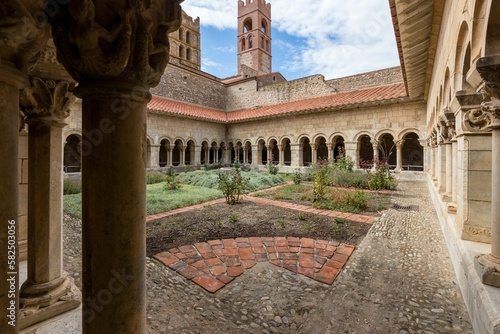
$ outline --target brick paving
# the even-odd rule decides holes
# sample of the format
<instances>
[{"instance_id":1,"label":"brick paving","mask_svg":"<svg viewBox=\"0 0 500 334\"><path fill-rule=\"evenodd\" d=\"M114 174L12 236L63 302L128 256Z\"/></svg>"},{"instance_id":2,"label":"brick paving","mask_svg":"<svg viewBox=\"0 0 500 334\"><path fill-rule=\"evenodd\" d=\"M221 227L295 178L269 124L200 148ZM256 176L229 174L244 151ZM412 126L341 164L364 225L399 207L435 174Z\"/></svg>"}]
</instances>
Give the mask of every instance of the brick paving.
<instances>
[{"instance_id":1,"label":"brick paving","mask_svg":"<svg viewBox=\"0 0 500 334\"><path fill-rule=\"evenodd\" d=\"M354 246L331 241L292 237L252 237L243 238L216 240L173 248L153 256L158 260L187 279L199 285L209 292L214 293L255 265L259 262L268 262L298 274L303 275L326 284L332 284L354 250Z\"/></svg>"}]
</instances>

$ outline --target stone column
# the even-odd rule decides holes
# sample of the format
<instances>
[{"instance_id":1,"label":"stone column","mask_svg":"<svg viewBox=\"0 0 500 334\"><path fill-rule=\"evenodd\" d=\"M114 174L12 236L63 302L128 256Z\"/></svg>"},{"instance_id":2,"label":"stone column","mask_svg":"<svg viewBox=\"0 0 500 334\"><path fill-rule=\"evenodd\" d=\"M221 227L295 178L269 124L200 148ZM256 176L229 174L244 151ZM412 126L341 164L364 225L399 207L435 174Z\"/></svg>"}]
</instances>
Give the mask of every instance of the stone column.
<instances>
[{"instance_id":1,"label":"stone column","mask_svg":"<svg viewBox=\"0 0 500 334\"><path fill-rule=\"evenodd\" d=\"M373 149L373 165L372 169L375 170L377 167L379 163L379 143L376 139L372 138L371 141Z\"/></svg>"},{"instance_id":2,"label":"stone column","mask_svg":"<svg viewBox=\"0 0 500 334\"><path fill-rule=\"evenodd\" d=\"M485 126L492 131L492 136L491 173L492 177L491 182L491 222L491 254L476 256L475 267L483 283L489 285L500 287L500 183L500 76L500 56L496 56L480 58L477 63L477 68L485 82L485 86L483 94L483 101L481 105L481 109L469 114L467 118L471 124L483 127Z\"/></svg>"},{"instance_id":3,"label":"stone column","mask_svg":"<svg viewBox=\"0 0 500 334\"><path fill-rule=\"evenodd\" d=\"M186 166L186 150L187 146L185 146L181 144L181 145L178 146L178 148L180 152L180 162L179 166Z\"/></svg>"},{"instance_id":4,"label":"stone column","mask_svg":"<svg viewBox=\"0 0 500 334\"><path fill-rule=\"evenodd\" d=\"M16 68L7 66L2 62L0 66L1 73L0 78L0 133L2 133L2 145L0 145L0 178L1 182L0 193L0 244L6 247L0 253L0 265L4 272L0 281L0 328L8 334L19 332L19 324L17 312L19 308L19 304L17 287L19 283L18 268L18 248L16 244L19 236L18 211L18 164L19 112L18 108L19 102L19 89L27 84L27 76ZM8 258L7 245L14 247L14 257ZM9 296L9 291L13 291L14 295ZM13 274L8 276L7 270ZM0 48L0 53L4 52ZM9 231L11 236L9 239Z\"/></svg>"},{"instance_id":5,"label":"stone column","mask_svg":"<svg viewBox=\"0 0 500 334\"><path fill-rule=\"evenodd\" d=\"M190 160L190 165L193 166L200 166L201 164L201 156L202 148L201 146L193 145L191 146L190 155L191 155Z\"/></svg>"},{"instance_id":6,"label":"stone column","mask_svg":"<svg viewBox=\"0 0 500 334\"><path fill-rule=\"evenodd\" d=\"M443 194L445 192L446 188L446 155L445 144L442 138L440 138L437 150L438 157L437 160L437 186L439 193Z\"/></svg>"},{"instance_id":7,"label":"stone column","mask_svg":"<svg viewBox=\"0 0 500 334\"><path fill-rule=\"evenodd\" d=\"M328 143L326 144L328 151L328 160L330 161L334 161L334 147L335 147L333 143Z\"/></svg>"},{"instance_id":8,"label":"stone column","mask_svg":"<svg viewBox=\"0 0 500 334\"><path fill-rule=\"evenodd\" d=\"M258 163L256 164L261 165L265 164L264 163L263 158L263 150L265 147L266 146L262 144L258 144Z\"/></svg>"},{"instance_id":9,"label":"stone column","mask_svg":"<svg viewBox=\"0 0 500 334\"><path fill-rule=\"evenodd\" d=\"M262 158L262 151L259 149L260 145L252 145L251 150L252 148L252 161L251 165L254 166L260 165L259 164L259 162Z\"/></svg>"},{"instance_id":10,"label":"stone column","mask_svg":"<svg viewBox=\"0 0 500 334\"><path fill-rule=\"evenodd\" d=\"M452 141L452 166L454 173L453 172L452 185L452 202L456 203L457 199L457 182L458 160L457 155L458 157L458 148L456 136ZM456 214L456 210L455 208L455 212Z\"/></svg>"},{"instance_id":11,"label":"stone column","mask_svg":"<svg viewBox=\"0 0 500 334\"><path fill-rule=\"evenodd\" d=\"M52 29L58 52L58 58L79 84L74 94L82 98L82 119L84 139L92 143L92 151L83 156L82 169L82 233L83 313L82 325L84 334L113 333L146 333L145 244L145 188L146 106L151 97L148 88L158 84L168 61L169 52L168 33L177 30L181 22L181 9L177 1L170 0L146 2L103 0L94 7L94 2L87 0L69 2L65 5L59 5L59 12L51 19Z\"/></svg>"},{"instance_id":12,"label":"stone column","mask_svg":"<svg viewBox=\"0 0 500 334\"><path fill-rule=\"evenodd\" d=\"M161 145L150 145L151 151L151 162L150 164L151 168L158 168L160 167L159 163L160 155L160 151Z\"/></svg>"},{"instance_id":13,"label":"stone column","mask_svg":"<svg viewBox=\"0 0 500 334\"><path fill-rule=\"evenodd\" d=\"M294 167L299 167L303 166L301 156L302 145L300 144L290 144L291 150L291 166Z\"/></svg>"},{"instance_id":14,"label":"stone column","mask_svg":"<svg viewBox=\"0 0 500 334\"><path fill-rule=\"evenodd\" d=\"M204 146L206 147L203 147L204 153L204 158L205 156L204 162L207 166L209 164L210 154L210 148L208 146Z\"/></svg>"},{"instance_id":15,"label":"stone column","mask_svg":"<svg viewBox=\"0 0 500 334\"><path fill-rule=\"evenodd\" d=\"M18 292L19 276L18 260L19 252L19 231L21 227L18 220L19 187L18 172L18 160L20 120L19 103L19 90L28 86L28 63L46 43L49 35L49 26L38 26L31 13L21 1L2 1L0 5L0 21L5 24L0 24L0 131L2 138L0 148L0 243L3 249L0 253L0 267L3 272L0 282L0 328L3 334L19 333L19 318L16 313L19 309L19 296Z\"/></svg>"},{"instance_id":16,"label":"stone column","mask_svg":"<svg viewBox=\"0 0 500 334\"><path fill-rule=\"evenodd\" d=\"M168 145L167 154L167 167L173 167L173 154L174 146Z\"/></svg>"},{"instance_id":17,"label":"stone column","mask_svg":"<svg viewBox=\"0 0 500 334\"><path fill-rule=\"evenodd\" d=\"M216 145L214 148L213 146L214 152L214 164L217 164L219 160L218 152L219 152L218 148Z\"/></svg>"},{"instance_id":18,"label":"stone column","mask_svg":"<svg viewBox=\"0 0 500 334\"><path fill-rule=\"evenodd\" d=\"M486 243L491 243L491 216L492 204L491 200L492 182L491 164L492 149L491 132L488 128L489 123L482 109L482 94L458 92L457 97L460 107L456 114L461 121L456 123L457 131L458 158L457 179L457 210L456 221L458 226L462 228L461 239Z\"/></svg>"},{"instance_id":19,"label":"stone column","mask_svg":"<svg viewBox=\"0 0 500 334\"><path fill-rule=\"evenodd\" d=\"M317 145L314 143L310 143L311 151L311 162L313 165L317 163L318 158L317 157L317 151L318 145Z\"/></svg>"},{"instance_id":20,"label":"stone column","mask_svg":"<svg viewBox=\"0 0 500 334\"><path fill-rule=\"evenodd\" d=\"M402 152L404 144L404 140L400 140L396 142L397 156L397 165L395 169L395 171L400 172L403 170L402 161Z\"/></svg>"},{"instance_id":21,"label":"stone column","mask_svg":"<svg viewBox=\"0 0 500 334\"><path fill-rule=\"evenodd\" d=\"M37 77L31 77L31 86L22 92L20 102L23 111L27 116L29 142L28 161L29 176L28 197L28 280L21 286L20 299L20 315L21 329L79 306L81 302L81 294L62 268L62 228L63 212L62 205L63 187L62 183L63 177L63 134L64 120L69 114L70 108L74 101L74 96L68 91L73 89L75 85L64 81L47 80Z\"/></svg>"},{"instance_id":22,"label":"stone column","mask_svg":"<svg viewBox=\"0 0 500 334\"><path fill-rule=\"evenodd\" d=\"M359 169L359 143L357 142L344 142L345 148L345 155L346 157L350 157L355 164L354 168Z\"/></svg>"},{"instance_id":23,"label":"stone column","mask_svg":"<svg viewBox=\"0 0 500 334\"><path fill-rule=\"evenodd\" d=\"M285 166L284 157L284 153L285 145L278 145L279 155L279 166Z\"/></svg>"}]
</instances>

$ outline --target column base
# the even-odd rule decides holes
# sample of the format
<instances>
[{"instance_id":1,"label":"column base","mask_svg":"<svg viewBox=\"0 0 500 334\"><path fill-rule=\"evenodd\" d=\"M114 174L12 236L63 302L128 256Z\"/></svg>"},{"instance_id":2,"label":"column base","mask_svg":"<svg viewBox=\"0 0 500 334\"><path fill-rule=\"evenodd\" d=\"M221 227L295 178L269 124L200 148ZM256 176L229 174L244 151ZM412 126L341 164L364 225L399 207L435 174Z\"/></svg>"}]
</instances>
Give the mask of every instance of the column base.
<instances>
[{"instance_id":1,"label":"column base","mask_svg":"<svg viewBox=\"0 0 500 334\"><path fill-rule=\"evenodd\" d=\"M496 287L500 287L500 260L495 258L490 254L479 255L475 257L474 266L477 273L482 283L488 285Z\"/></svg>"},{"instance_id":2,"label":"column base","mask_svg":"<svg viewBox=\"0 0 500 334\"><path fill-rule=\"evenodd\" d=\"M32 284L25 282L21 289L19 318L20 330L27 327L79 307L82 299L80 290L74 284L72 278L67 276L67 273L64 273L61 278L44 284Z\"/></svg>"},{"instance_id":3,"label":"column base","mask_svg":"<svg viewBox=\"0 0 500 334\"><path fill-rule=\"evenodd\" d=\"M452 200L452 194L446 193L444 194L442 194L442 198L441 198L443 202L451 202Z\"/></svg>"},{"instance_id":4,"label":"column base","mask_svg":"<svg viewBox=\"0 0 500 334\"><path fill-rule=\"evenodd\" d=\"M449 202L447 205L447 213L452 214L457 214L457 203L455 202Z\"/></svg>"}]
</instances>

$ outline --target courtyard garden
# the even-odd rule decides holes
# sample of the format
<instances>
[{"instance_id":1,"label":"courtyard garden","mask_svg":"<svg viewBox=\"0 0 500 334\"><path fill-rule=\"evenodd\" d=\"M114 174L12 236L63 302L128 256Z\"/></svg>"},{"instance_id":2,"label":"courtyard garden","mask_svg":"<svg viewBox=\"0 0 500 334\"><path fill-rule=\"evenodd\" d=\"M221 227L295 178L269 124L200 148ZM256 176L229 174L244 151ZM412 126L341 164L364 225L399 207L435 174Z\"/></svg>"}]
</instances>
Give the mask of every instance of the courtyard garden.
<instances>
[{"instance_id":1,"label":"courtyard garden","mask_svg":"<svg viewBox=\"0 0 500 334\"><path fill-rule=\"evenodd\" d=\"M260 203L255 199L265 199L293 204L315 209L375 217L379 216L381 211L389 207L391 192L396 188L396 184L385 165L380 162L375 170L367 171L355 171L350 160L341 158L335 163L321 161L311 168L298 170L288 174L279 174L277 168L268 164L266 171L261 172L246 170L240 166L222 169L209 169L176 173L172 168L165 172L153 171L147 173L147 214L151 215L210 201L216 199L222 199L216 203L206 204L195 210L190 210L147 222L147 251L148 257L171 248L203 241L218 239L259 236L290 236L329 240L357 245L364 237L372 225L351 219L291 209L286 207ZM64 212L76 218L81 218L81 198L78 181L65 181Z\"/></svg>"}]
</instances>

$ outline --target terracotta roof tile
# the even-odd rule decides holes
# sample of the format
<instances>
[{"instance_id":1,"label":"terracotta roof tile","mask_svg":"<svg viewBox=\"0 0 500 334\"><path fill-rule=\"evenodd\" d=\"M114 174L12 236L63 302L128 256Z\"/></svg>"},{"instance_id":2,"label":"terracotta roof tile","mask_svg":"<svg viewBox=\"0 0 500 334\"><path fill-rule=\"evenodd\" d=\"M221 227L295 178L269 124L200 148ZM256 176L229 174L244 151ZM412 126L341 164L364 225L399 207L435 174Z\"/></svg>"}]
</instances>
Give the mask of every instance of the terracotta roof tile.
<instances>
[{"instance_id":1,"label":"terracotta roof tile","mask_svg":"<svg viewBox=\"0 0 500 334\"><path fill-rule=\"evenodd\" d=\"M221 110L213 109L195 105L162 97L154 96L153 97L147 106L149 110L162 113L174 114L176 115L218 122L226 122L226 112Z\"/></svg>"},{"instance_id":2,"label":"terracotta roof tile","mask_svg":"<svg viewBox=\"0 0 500 334\"><path fill-rule=\"evenodd\" d=\"M222 110L217 110L190 104L161 97L154 96L148 105L148 109L158 112L219 122L235 122L295 113L302 113L327 110L328 109L338 109L355 105L380 102L407 97L405 83L399 83L377 86L359 90L343 92L323 97L314 98L268 106L258 107L251 109L239 110L227 113Z\"/></svg>"},{"instance_id":3,"label":"terracotta roof tile","mask_svg":"<svg viewBox=\"0 0 500 334\"><path fill-rule=\"evenodd\" d=\"M343 92L327 96L302 100L275 105L259 107L254 109L240 110L228 113L228 122L233 122L261 118L278 115L305 112L321 111L328 109L337 109L353 105L386 101L388 100L402 98L407 96L405 86L403 82L399 83L373 87L359 90Z\"/></svg>"}]
</instances>

